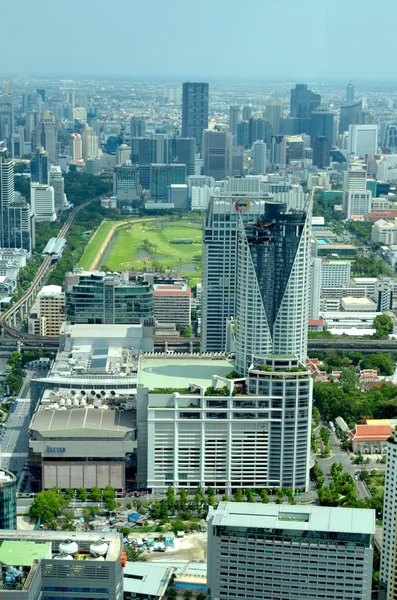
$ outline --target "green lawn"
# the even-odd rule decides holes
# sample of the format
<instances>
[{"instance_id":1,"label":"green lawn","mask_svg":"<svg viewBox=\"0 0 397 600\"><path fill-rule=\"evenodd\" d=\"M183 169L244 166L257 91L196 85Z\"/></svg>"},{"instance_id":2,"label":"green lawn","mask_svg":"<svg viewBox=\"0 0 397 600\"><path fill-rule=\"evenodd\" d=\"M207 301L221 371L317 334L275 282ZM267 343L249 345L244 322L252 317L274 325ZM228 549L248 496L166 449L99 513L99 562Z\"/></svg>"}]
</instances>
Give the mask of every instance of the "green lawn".
<instances>
[{"instance_id":1,"label":"green lawn","mask_svg":"<svg viewBox=\"0 0 397 600\"><path fill-rule=\"evenodd\" d=\"M89 242L85 250L83 255L78 264L78 267L82 267L84 269L89 269L93 261L97 255L107 235L111 228L114 224L114 222L105 220L101 224L94 235Z\"/></svg>"},{"instance_id":2,"label":"green lawn","mask_svg":"<svg viewBox=\"0 0 397 600\"><path fill-rule=\"evenodd\" d=\"M146 266L153 267L161 267L167 270L171 268L177 269L188 276L191 285L196 284L201 278L202 233L201 228L201 222L187 221L165 222L161 218L151 222L141 222L129 225L120 230L116 241L106 259L106 267L111 270L136 269L142 269ZM174 244L170 242L175 239L192 240L193 244ZM148 243L145 250L143 243Z\"/></svg>"}]
</instances>

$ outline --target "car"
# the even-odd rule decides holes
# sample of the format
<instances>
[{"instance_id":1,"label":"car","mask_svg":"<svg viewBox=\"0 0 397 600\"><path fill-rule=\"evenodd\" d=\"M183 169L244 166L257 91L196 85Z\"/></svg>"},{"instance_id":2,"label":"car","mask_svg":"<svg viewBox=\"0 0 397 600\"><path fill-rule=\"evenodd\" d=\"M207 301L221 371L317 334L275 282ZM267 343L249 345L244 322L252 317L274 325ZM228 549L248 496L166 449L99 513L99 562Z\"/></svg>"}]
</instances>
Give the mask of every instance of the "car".
<instances>
[{"instance_id":1,"label":"car","mask_svg":"<svg viewBox=\"0 0 397 600\"><path fill-rule=\"evenodd\" d=\"M354 476L355 481L358 481L359 480L359 476L360 475L356 474Z\"/></svg>"}]
</instances>

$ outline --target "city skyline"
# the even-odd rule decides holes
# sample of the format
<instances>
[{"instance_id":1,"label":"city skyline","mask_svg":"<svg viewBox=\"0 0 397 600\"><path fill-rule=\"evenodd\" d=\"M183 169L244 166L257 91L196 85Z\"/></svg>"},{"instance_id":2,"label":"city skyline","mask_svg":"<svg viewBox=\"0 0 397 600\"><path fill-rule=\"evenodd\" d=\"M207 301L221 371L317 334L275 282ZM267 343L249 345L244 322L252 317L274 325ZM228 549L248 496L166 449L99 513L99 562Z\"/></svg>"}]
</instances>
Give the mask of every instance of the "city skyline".
<instances>
[{"instance_id":1,"label":"city skyline","mask_svg":"<svg viewBox=\"0 0 397 600\"><path fill-rule=\"evenodd\" d=\"M388 78L393 71L392 39L386 37L382 42L382 61L376 61L371 44L372 24L367 17L366 2L361 6L362 10L338 0L333 4L332 11L318 8L318 4L311 0L302 5L289 0L284 4L282 16L278 4L254 0L249 14L244 18L237 3L220 0L215 4L205 0L199 5L202 18L192 20L190 7L180 0L165 5L157 0L151 4L150 14L145 5L133 5L123 0L117 6L118 10L110 11L103 5L85 0L79 4L77 31L73 44L67 43L71 22L64 13L62 6L42 0L40 12L33 4L23 3L21 20L21 6L8 4L3 14L3 44L13 50L8 57L6 73L34 73L82 75L87 73L153 77L163 72L165 63L170 76L199 78L240 77L250 78L263 72L264 77L304 79L355 78L367 77L372 72L380 79ZM119 53L116 60L108 45L100 42L121 36L120 23L132 21L143 25L135 28L131 47L146 47L137 64L131 60L132 52ZM334 43L336 39L346 39L361 60L352 65L346 58L346 45ZM250 61L235 41L237 32L240 40L249 40ZM40 26L46 30L46 44L36 43L32 32L40 31ZM389 0L382 0L390 20L397 9ZM318 34L301 36L297 53L296 32L303 28ZM271 27L265 27L269 22L279 26ZM173 28L177 35L169 35ZM11 25L18 21L18 28ZM67 46L60 43L63 38ZM310 56L310 62L303 59Z\"/></svg>"}]
</instances>

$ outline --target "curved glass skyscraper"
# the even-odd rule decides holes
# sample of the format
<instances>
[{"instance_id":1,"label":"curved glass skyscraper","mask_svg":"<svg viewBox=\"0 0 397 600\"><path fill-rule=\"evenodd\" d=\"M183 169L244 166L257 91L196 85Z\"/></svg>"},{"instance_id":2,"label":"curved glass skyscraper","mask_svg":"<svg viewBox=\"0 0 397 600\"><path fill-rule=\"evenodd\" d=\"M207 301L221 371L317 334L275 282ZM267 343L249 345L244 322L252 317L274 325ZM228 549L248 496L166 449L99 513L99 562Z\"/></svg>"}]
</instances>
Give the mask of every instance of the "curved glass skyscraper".
<instances>
[{"instance_id":1,"label":"curved glass skyscraper","mask_svg":"<svg viewBox=\"0 0 397 600\"><path fill-rule=\"evenodd\" d=\"M1 469L0 470L0 529L16 529L16 477L11 472Z\"/></svg>"}]
</instances>

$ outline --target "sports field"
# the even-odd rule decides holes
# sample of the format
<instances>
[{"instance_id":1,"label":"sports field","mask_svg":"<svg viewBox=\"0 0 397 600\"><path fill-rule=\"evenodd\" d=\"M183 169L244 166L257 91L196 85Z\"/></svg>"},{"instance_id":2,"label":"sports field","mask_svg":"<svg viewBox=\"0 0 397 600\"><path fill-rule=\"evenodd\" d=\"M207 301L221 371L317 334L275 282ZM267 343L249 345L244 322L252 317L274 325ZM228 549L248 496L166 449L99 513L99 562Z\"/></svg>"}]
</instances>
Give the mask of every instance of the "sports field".
<instances>
[{"instance_id":1,"label":"sports field","mask_svg":"<svg viewBox=\"0 0 397 600\"><path fill-rule=\"evenodd\" d=\"M142 269L146 267L167 270L174 268L188 276L191 286L201 280L202 233L201 226L201 221L188 220L168 221L160 217L157 219L145 222L144 218L138 222L130 224L120 229L114 242L102 265L110 270ZM172 243L176 241L180 243Z\"/></svg>"},{"instance_id":2,"label":"sports field","mask_svg":"<svg viewBox=\"0 0 397 600\"><path fill-rule=\"evenodd\" d=\"M114 227L114 222L104 220L100 226L91 238L85 250L83 255L78 264L78 267L82 267L84 269L89 270L108 234L113 225Z\"/></svg>"}]
</instances>

